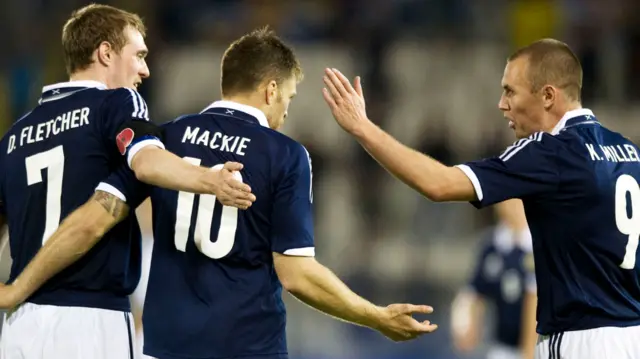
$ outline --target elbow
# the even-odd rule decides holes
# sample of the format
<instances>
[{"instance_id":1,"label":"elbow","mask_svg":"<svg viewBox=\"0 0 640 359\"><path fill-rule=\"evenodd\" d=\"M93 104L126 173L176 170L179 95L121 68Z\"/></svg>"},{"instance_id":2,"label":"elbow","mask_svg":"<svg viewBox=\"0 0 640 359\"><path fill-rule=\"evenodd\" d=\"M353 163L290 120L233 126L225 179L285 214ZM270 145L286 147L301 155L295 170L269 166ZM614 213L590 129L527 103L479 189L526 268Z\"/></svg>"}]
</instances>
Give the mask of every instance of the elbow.
<instances>
[{"instance_id":1,"label":"elbow","mask_svg":"<svg viewBox=\"0 0 640 359\"><path fill-rule=\"evenodd\" d=\"M145 153L144 155L145 148L135 155L131 162L131 169L135 174L136 178L141 182L145 183L149 183L153 180L154 174L154 167L152 161L146 160L144 159Z\"/></svg>"},{"instance_id":2,"label":"elbow","mask_svg":"<svg viewBox=\"0 0 640 359\"><path fill-rule=\"evenodd\" d=\"M299 276L298 276L290 274L288 275L280 275L279 278L281 284L284 289L290 293L294 295L299 293L301 288L300 281L301 283Z\"/></svg>"},{"instance_id":3,"label":"elbow","mask_svg":"<svg viewBox=\"0 0 640 359\"><path fill-rule=\"evenodd\" d=\"M277 255L274 261L276 272L279 280L283 288L294 295L299 295L303 293L308 284L310 275L313 271L316 263L314 258L310 257L294 257L282 255Z\"/></svg>"},{"instance_id":4,"label":"elbow","mask_svg":"<svg viewBox=\"0 0 640 359\"><path fill-rule=\"evenodd\" d=\"M74 237L81 242L76 245L77 255L81 256L88 252L104 235L106 231L103 227L96 223L92 223L91 221L86 221L82 223L75 226L75 228L70 228L70 231L75 234Z\"/></svg>"},{"instance_id":5,"label":"elbow","mask_svg":"<svg viewBox=\"0 0 640 359\"><path fill-rule=\"evenodd\" d=\"M428 199L434 202L444 202L448 201L449 197L448 198L447 184L443 184L439 185L436 184L422 190L422 191Z\"/></svg>"}]
</instances>

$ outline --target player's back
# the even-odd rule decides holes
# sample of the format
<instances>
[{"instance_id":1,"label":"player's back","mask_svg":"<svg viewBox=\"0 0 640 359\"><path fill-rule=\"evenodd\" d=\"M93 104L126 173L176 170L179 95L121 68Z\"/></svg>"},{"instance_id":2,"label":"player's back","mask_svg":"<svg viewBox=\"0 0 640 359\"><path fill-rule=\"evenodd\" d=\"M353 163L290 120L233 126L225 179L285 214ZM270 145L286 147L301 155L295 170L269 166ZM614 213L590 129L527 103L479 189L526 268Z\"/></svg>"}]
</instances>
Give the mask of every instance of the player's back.
<instances>
[{"instance_id":1,"label":"player's back","mask_svg":"<svg viewBox=\"0 0 640 359\"><path fill-rule=\"evenodd\" d=\"M107 90L103 85L89 81L79 81L48 86L44 88L40 104L13 125L1 142L0 168L2 175L0 180L3 209L9 226L11 251L13 259L10 281L14 280L50 236L54 233L62 219L90 198L99 182L124 162L118 151L115 140L119 125L118 117L129 120L135 117L130 113L118 116L117 111L127 111L127 107L111 109L115 113L109 113L109 105L137 101L140 97L129 89ZM140 232L135 221L124 220L85 256L50 280L27 301L35 303L68 306L82 306L126 310L129 306L126 295L136 286L140 269L132 266L129 257L140 256L139 251L131 253L130 233ZM139 107L139 116L147 111Z\"/></svg>"},{"instance_id":2,"label":"player's back","mask_svg":"<svg viewBox=\"0 0 640 359\"><path fill-rule=\"evenodd\" d=\"M188 160L206 167L221 166L227 161L243 162L242 180L250 185L258 200L246 211L221 206L212 195L197 195L154 188L152 194L154 233L155 242L144 311L145 353L160 358L218 358L259 356L265 358L286 358L285 311L281 296L282 288L274 269L272 252L313 255L312 223L310 215L310 176L308 155L301 145L281 134L266 127L266 118L259 110L247 106L221 101L197 115L185 116L165 126L165 144L167 149ZM309 178L300 178L301 167Z\"/></svg>"},{"instance_id":3,"label":"player's back","mask_svg":"<svg viewBox=\"0 0 640 359\"><path fill-rule=\"evenodd\" d=\"M522 308L525 291L530 287L535 286L535 281L533 277L533 259L531 251L531 237L528 230L517 233L503 224L492 228L484 240L470 284L471 289L492 305L494 310L496 321L496 333L495 340L499 344L513 348L517 348L520 343Z\"/></svg>"},{"instance_id":4,"label":"player's back","mask_svg":"<svg viewBox=\"0 0 640 359\"><path fill-rule=\"evenodd\" d=\"M562 129L555 135L548 138L554 148L559 180L557 190L547 195L523 200L533 236L538 284L538 330L544 334L609 326L620 327L640 325L640 271L637 247L640 233L640 152L636 145L618 133L606 129L590 114L568 119L557 127Z\"/></svg>"}]
</instances>

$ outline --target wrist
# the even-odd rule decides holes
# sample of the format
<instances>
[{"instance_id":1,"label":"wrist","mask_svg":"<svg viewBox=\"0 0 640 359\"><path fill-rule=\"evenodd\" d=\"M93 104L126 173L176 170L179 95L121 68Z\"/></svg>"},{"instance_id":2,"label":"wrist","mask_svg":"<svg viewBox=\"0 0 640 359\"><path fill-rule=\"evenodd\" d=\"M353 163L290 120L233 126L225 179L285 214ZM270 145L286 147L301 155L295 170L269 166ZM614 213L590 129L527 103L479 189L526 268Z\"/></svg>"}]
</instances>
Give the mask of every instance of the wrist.
<instances>
[{"instance_id":1,"label":"wrist","mask_svg":"<svg viewBox=\"0 0 640 359\"><path fill-rule=\"evenodd\" d=\"M385 308L374 305L371 305L371 307L365 310L366 314L365 316L366 320L366 323L362 323L366 326L371 328L375 330L379 330L383 325L386 319L387 313Z\"/></svg>"},{"instance_id":2,"label":"wrist","mask_svg":"<svg viewBox=\"0 0 640 359\"><path fill-rule=\"evenodd\" d=\"M368 119L362 122L356 127L355 127L351 133L359 142L365 142L369 141L375 135L376 131L380 129L373 122Z\"/></svg>"}]
</instances>

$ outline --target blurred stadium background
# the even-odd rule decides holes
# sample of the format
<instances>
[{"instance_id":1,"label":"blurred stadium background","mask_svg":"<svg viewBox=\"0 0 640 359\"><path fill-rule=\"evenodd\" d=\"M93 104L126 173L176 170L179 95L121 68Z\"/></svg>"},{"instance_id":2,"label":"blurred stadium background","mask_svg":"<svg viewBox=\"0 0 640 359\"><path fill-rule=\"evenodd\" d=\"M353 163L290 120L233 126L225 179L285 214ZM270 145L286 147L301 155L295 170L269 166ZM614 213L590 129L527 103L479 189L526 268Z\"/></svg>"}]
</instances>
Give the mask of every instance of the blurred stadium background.
<instances>
[{"instance_id":1,"label":"blurred stadium background","mask_svg":"<svg viewBox=\"0 0 640 359\"><path fill-rule=\"evenodd\" d=\"M141 14L148 25L149 64L152 76L140 87L154 121L161 123L183 113L198 112L219 96L219 63L228 42L257 27L269 24L296 49L306 76L292 105L284 132L308 147L313 160L316 215L316 255L354 289L376 303L411 302L430 304L436 309L431 319L440 325L438 332L407 344L392 344L377 333L333 320L307 308L286 295L289 313L288 335L291 358L312 359L372 359L463 358L452 349L449 331L450 305L456 290L465 282L480 232L494 221L492 210L477 211L467 204L434 204L422 198L389 176L335 124L320 94L323 67L337 67L350 76L362 75L370 117L408 145L418 148L449 164L496 154L514 140L497 107L505 58L515 48L542 37L555 37L569 43L580 56L584 69L584 105L594 110L602 122L637 141L640 137L640 4L635 0L199 0L124 0L104 2ZM1 0L0 29L4 39L0 59L0 128L2 132L35 104L43 84L66 81L60 46L61 27L72 10L89 2L74 0ZM0 263L2 277L6 278L9 261L6 250ZM481 350L464 358L482 358Z\"/></svg>"}]
</instances>

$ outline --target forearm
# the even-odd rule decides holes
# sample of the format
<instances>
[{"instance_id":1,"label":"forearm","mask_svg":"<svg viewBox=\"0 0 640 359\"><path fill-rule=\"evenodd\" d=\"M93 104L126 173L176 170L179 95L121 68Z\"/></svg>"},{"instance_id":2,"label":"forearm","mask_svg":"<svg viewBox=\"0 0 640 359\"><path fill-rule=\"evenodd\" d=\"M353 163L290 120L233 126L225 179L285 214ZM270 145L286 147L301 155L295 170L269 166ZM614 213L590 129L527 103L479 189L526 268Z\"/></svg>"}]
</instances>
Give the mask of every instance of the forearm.
<instances>
[{"instance_id":1,"label":"forearm","mask_svg":"<svg viewBox=\"0 0 640 359\"><path fill-rule=\"evenodd\" d=\"M287 286L288 291L297 298L306 304L324 313L348 322L376 329L378 323L379 314L381 309L365 299L359 296L351 290L333 273L329 269L318 263L311 268L306 269L301 272L295 281Z\"/></svg>"},{"instance_id":2,"label":"forearm","mask_svg":"<svg viewBox=\"0 0 640 359\"><path fill-rule=\"evenodd\" d=\"M139 180L148 184L170 189L195 193L206 194L215 192L211 185L204 181L204 174L211 169L194 165L170 152L153 146L147 146L139 151L135 156L131 162L131 168L134 172Z\"/></svg>"},{"instance_id":3,"label":"forearm","mask_svg":"<svg viewBox=\"0 0 640 359\"><path fill-rule=\"evenodd\" d=\"M16 279L13 284L20 294L20 302L24 301L37 290L49 279L79 259L93 247L109 229L127 215L128 209L124 203L103 192L97 192L90 200L67 217L60 225L57 231L47 240L45 244Z\"/></svg>"},{"instance_id":4,"label":"forearm","mask_svg":"<svg viewBox=\"0 0 640 359\"><path fill-rule=\"evenodd\" d=\"M475 192L463 191L457 188L458 184L467 185L459 182L469 179L459 177L464 174L458 169L447 166L427 155L423 154L404 145L371 122L364 125L361 132L356 134L356 138L372 157L382 165L385 169L403 182L433 201L449 201L456 200L467 201L475 199Z\"/></svg>"}]
</instances>

